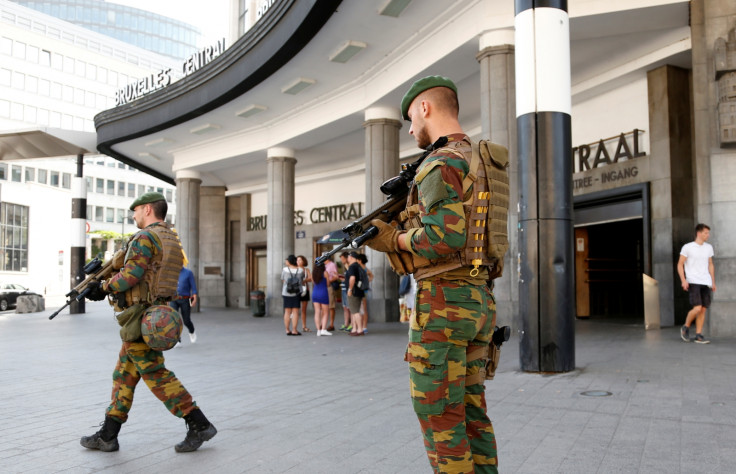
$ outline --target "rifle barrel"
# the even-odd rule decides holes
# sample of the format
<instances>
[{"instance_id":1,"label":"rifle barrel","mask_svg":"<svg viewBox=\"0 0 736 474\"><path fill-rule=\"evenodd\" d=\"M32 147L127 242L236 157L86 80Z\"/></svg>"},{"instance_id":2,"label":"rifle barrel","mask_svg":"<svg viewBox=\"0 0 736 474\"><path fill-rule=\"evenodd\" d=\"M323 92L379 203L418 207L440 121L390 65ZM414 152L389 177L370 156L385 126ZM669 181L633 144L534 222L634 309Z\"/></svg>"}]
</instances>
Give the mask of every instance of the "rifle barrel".
<instances>
[{"instance_id":1,"label":"rifle barrel","mask_svg":"<svg viewBox=\"0 0 736 474\"><path fill-rule=\"evenodd\" d=\"M370 226L366 231L366 232L359 236L355 239L350 244L352 248L356 249L360 247L367 241L375 237L379 233L378 228L374 226Z\"/></svg>"},{"instance_id":2,"label":"rifle barrel","mask_svg":"<svg viewBox=\"0 0 736 474\"><path fill-rule=\"evenodd\" d=\"M60 312L71 304L71 301L67 301L64 305L51 315L50 315L48 319L51 320L55 318Z\"/></svg>"}]
</instances>

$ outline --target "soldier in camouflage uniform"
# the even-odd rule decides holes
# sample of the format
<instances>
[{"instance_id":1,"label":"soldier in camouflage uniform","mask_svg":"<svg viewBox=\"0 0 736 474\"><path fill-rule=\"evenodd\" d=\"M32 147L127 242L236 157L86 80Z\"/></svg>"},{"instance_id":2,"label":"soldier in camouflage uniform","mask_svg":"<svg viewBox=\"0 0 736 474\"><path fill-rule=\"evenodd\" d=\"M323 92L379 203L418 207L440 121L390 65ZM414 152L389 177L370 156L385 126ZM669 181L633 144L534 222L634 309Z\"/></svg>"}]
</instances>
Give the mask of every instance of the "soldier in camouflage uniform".
<instances>
[{"instance_id":1,"label":"soldier in camouflage uniform","mask_svg":"<svg viewBox=\"0 0 736 474\"><path fill-rule=\"evenodd\" d=\"M112 400L106 411L106 416L101 429L95 434L81 438L81 446L108 452L119 450L117 437L121 424L127 421L137 383L142 379L156 397L160 399L172 414L185 419L188 429L185 440L175 446L176 452L187 452L197 450L204 441L211 439L217 431L204 415L189 393L171 371L165 368L163 353L150 348L142 339L140 329L143 312L152 305L167 304L167 298L154 294L156 285L153 279L166 271L172 274L174 291L184 256L178 238L164 221L167 210L167 202L161 193L146 193L133 202L130 208L134 213L133 218L139 230L128 243L125 253L121 252L113 258L113 267L121 269L109 279L99 283L88 298L94 300L100 300L111 294L117 309L123 311L116 317L122 327L121 336L123 343L113 375ZM164 239L175 239L172 245L174 255L167 261L162 260L164 252ZM124 259L118 264L114 261L124 255Z\"/></svg>"},{"instance_id":2,"label":"soldier in camouflage uniform","mask_svg":"<svg viewBox=\"0 0 736 474\"><path fill-rule=\"evenodd\" d=\"M485 361L477 354L486 353L495 323L495 302L487 282L489 275L486 266L474 271L455 262L455 257L466 244L467 225L463 204L464 199L463 182L470 172L471 143L458 123L457 87L447 77L429 76L416 82L402 99L402 115L412 123L410 130L420 148L437 147L418 168L405 213L416 218L417 225L397 227L378 220L371 221L379 230L378 236L366 243L373 249L387 253L394 269L402 273L413 273L417 280L416 311L410 322L409 344L404 358L409 362L412 402L420 423L429 460L435 473L496 473L498 462L494 431L487 414L482 373ZM409 268L396 269L396 256L414 262Z\"/></svg>"}]
</instances>

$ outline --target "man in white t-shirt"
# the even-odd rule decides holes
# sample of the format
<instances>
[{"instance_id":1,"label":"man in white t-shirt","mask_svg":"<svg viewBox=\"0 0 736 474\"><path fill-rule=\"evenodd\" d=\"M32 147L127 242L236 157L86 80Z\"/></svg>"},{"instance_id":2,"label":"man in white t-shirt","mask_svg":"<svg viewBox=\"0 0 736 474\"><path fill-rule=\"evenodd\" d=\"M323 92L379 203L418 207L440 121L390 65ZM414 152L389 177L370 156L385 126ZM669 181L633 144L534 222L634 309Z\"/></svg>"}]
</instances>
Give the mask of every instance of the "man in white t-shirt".
<instances>
[{"instance_id":1,"label":"man in white t-shirt","mask_svg":"<svg viewBox=\"0 0 736 474\"><path fill-rule=\"evenodd\" d=\"M714 253L713 248L707 241L709 239L710 229L707 225L700 223L695 228L696 236L695 241L683 245L677 267L683 289L689 293L689 301L693 307L687 315L685 323L681 328L681 338L686 342L690 342L689 331L690 326L695 320L696 328L696 334L693 342L704 344L710 343L702 334L706 311L710 305L712 297L712 293L716 291L715 274L713 260Z\"/></svg>"}]
</instances>

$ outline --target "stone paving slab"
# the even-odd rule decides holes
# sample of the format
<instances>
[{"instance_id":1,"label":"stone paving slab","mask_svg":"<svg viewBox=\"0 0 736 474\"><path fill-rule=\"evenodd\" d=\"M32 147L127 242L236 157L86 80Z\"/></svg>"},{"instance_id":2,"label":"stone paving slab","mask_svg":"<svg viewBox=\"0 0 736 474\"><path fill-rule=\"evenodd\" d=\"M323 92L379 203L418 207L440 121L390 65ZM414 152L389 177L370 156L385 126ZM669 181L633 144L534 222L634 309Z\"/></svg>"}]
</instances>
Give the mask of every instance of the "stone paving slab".
<instances>
[{"instance_id":1,"label":"stone paving slab","mask_svg":"<svg viewBox=\"0 0 736 474\"><path fill-rule=\"evenodd\" d=\"M167 367L174 371L218 429L218 435L195 453L177 454L172 447L186 435L184 422L172 416L143 384L139 385L130 418L120 431L120 452L102 453L81 448L79 438L97 431L110 397L111 373L120 347L118 327L106 302L88 303L86 315L61 314L51 322L47 318L54 308L36 314L0 314L0 473L140 473L424 473L431 473L408 396L408 371L403 358L408 326L397 323L371 323L367 337L351 338L341 332L326 338L307 333L300 337L285 337L281 318L254 318L245 310L205 308L193 316L199 338L191 345L185 335L183 347L166 352ZM552 376L520 372L517 340L514 336L504 348L497 378L486 383L489 409L497 435L501 473L697 473L734 472L736 448L736 339L715 339L711 345L683 344L676 328L644 332L643 325L599 320L576 322L576 371ZM588 390L611 391L611 397L588 397L580 394Z\"/></svg>"}]
</instances>

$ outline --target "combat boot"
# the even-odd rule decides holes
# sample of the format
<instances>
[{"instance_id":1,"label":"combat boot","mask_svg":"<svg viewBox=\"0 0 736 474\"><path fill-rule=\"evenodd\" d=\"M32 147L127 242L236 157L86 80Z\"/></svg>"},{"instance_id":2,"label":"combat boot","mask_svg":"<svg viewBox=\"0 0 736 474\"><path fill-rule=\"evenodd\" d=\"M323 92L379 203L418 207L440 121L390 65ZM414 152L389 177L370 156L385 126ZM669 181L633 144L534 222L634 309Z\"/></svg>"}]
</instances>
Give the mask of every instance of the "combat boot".
<instances>
[{"instance_id":1,"label":"combat boot","mask_svg":"<svg viewBox=\"0 0 736 474\"><path fill-rule=\"evenodd\" d=\"M84 448L95 449L105 452L119 451L119 445L117 437L121 427L121 423L111 418L106 416L104 421L101 425L101 429L93 435L82 437L80 443Z\"/></svg>"},{"instance_id":2,"label":"combat boot","mask_svg":"<svg viewBox=\"0 0 736 474\"><path fill-rule=\"evenodd\" d=\"M209 440L215 436L217 431L213 424L210 423L201 410L197 408L184 417L188 430L185 438L182 442L175 445L176 452L189 452L197 450L204 442Z\"/></svg>"}]
</instances>

